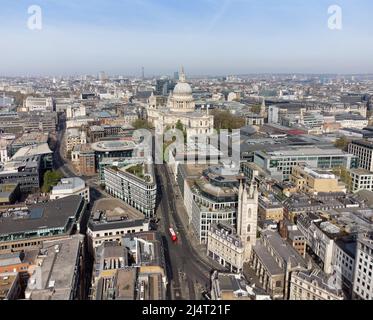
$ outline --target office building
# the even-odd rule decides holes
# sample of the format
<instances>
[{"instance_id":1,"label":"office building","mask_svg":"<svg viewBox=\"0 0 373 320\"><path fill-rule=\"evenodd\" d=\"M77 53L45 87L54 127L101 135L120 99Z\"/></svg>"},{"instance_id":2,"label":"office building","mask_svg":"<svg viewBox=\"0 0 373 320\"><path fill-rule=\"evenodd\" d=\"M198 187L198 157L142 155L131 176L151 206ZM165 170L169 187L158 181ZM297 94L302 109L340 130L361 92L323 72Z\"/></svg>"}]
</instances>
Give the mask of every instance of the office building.
<instances>
[{"instance_id":1,"label":"office building","mask_svg":"<svg viewBox=\"0 0 373 320\"><path fill-rule=\"evenodd\" d=\"M144 219L144 215L140 212L121 201L117 199L101 199L96 201L92 210L92 214L88 222L87 236L90 249L94 249L106 242L120 242L123 235L130 233L144 232L149 230L149 222Z\"/></svg>"},{"instance_id":2,"label":"office building","mask_svg":"<svg viewBox=\"0 0 373 320\"><path fill-rule=\"evenodd\" d=\"M244 249L243 244L239 236L238 237L235 230L232 226L221 223L216 224L212 224L209 229L207 237L207 255L212 259L220 264L224 267L231 272L237 273L242 272L243 265L244 261Z\"/></svg>"},{"instance_id":3,"label":"office building","mask_svg":"<svg viewBox=\"0 0 373 320\"><path fill-rule=\"evenodd\" d=\"M337 176L333 174L329 171L323 171L319 169L313 169L305 166L301 166L297 165L292 168L292 173L290 177L290 181L296 186L298 192L303 192L316 195L319 193L332 192L342 192L346 193L346 186L340 182Z\"/></svg>"},{"instance_id":4,"label":"office building","mask_svg":"<svg viewBox=\"0 0 373 320\"><path fill-rule=\"evenodd\" d=\"M26 111L30 112L35 111L39 111L50 112L54 111L54 102L52 98L41 98L31 97L27 97L25 101L25 107Z\"/></svg>"},{"instance_id":5,"label":"office building","mask_svg":"<svg viewBox=\"0 0 373 320\"><path fill-rule=\"evenodd\" d=\"M153 170L153 165L149 163L143 162L144 163L130 164L124 167L106 167L104 170L104 180L106 192L115 197L124 201L141 212L147 217L152 217L155 213L157 191L157 187Z\"/></svg>"},{"instance_id":6,"label":"office building","mask_svg":"<svg viewBox=\"0 0 373 320\"><path fill-rule=\"evenodd\" d=\"M223 301L231 300L271 300L270 295L263 290L253 285L250 286L245 277L241 274L236 274L226 273L215 271L211 277L211 300L225 300Z\"/></svg>"},{"instance_id":7,"label":"office building","mask_svg":"<svg viewBox=\"0 0 373 320\"><path fill-rule=\"evenodd\" d=\"M351 298L354 279L355 265L356 254L357 246L357 242L356 237L353 235L348 237L344 237L335 241L336 245L334 250L332 263L336 272L337 278L341 285L345 293L346 297Z\"/></svg>"},{"instance_id":8,"label":"office building","mask_svg":"<svg viewBox=\"0 0 373 320\"><path fill-rule=\"evenodd\" d=\"M289 180L292 172L293 167L304 163L307 166L311 168L324 169L331 169L341 167L348 169L355 168L358 166L358 159L352 154L346 153L334 147L319 147L315 146L309 147L301 147L289 146L271 151L261 151L259 150L254 152L254 163L266 170L270 173L271 177L278 179L280 181L285 180Z\"/></svg>"},{"instance_id":9,"label":"office building","mask_svg":"<svg viewBox=\"0 0 373 320\"><path fill-rule=\"evenodd\" d=\"M26 300L75 300L82 299L84 295L81 289L85 273L83 258L83 246L84 236L79 234L63 239L51 241L45 241L40 248L40 252L37 258L38 262L29 279L25 293Z\"/></svg>"},{"instance_id":10,"label":"office building","mask_svg":"<svg viewBox=\"0 0 373 320\"><path fill-rule=\"evenodd\" d=\"M60 199L68 196L75 195L79 195L83 197L88 204L90 201L90 196L89 187L87 187L85 181L78 177L74 177L72 178L64 178L55 186L53 186L50 194L50 198L51 200Z\"/></svg>"},{"instance_id":11,"label":"office building","mask_svg":"<svg viewBox=\"0 0 373 320\"><path fill-rule=\"evenodd\" d=\"M188 217L188 222L191 226L194 233L200 243L206 243L210 224L223 222L236 228L236 232L241 236L244 242L252 242L256 235L257 208L258 202L258 192L257 187L252 184L249 186L238 177L236 169L228 165L206 166L208 165L178 165L177 179L183 193L184 202ZM247 246L247 250L250 250L250 246ZM239 220L240 217L245 220ZM247 234L247 238L243 236Z\"/></svg>"},{"instance_id":12,"label":"office building","mask_svg":"<svg viewBox=\"0 0 373 320\"><path fill-rule=\"evenodd\" d=\"M373 300L373 280L372 276L373 268L373 238L371 233L358 235L357 243L357 247L355 263L355 268L353 286L353 299L362 300Z\"/></svg>"},{"instance_id":13,"label":"office building","mask_svg":"<svg viewBox=\"0 0 373 320\"><path fill-rule=\"evenodd\" d=\"M111 141L102 141L91 144L91 149L95 152L96 166L98 166L98 163L104 158L132 157L135 153L137 147L136 143L130 140L115 140Z\"/></svg>"},{"instance_id":14,"label":"office building","mask_svg":"<svg viewBox=\"0 0 373 320\"><path fill-rule=\"evenodd\" d=\"M349 144L348 148L348 152L358 157L359 160L358 167L373 172L373 141L367 140L359 140L357 141L353 141Z\"/></svg>"},{"instance_id":15,"label":"office building","mask_svg":"<svg viewBox=\"0 0 373 320\"><path fill-rule=\"evenodd\" d=\"M79 129L75 128L68 128L66 132L66 151L67 153L71 151L72 151L75 146L85 144L87 143L87 139L86 134L84 131L80 131Z\"/></svg>"},{"instance_id":16,"label":"office building","mask_svg":"<svg viewBox=\"0 0 373 320\"><path fill-rule=\"evenodd\" d=\"M23 159L15 161L10 161L0 167L0 184L19 184L19 186L21 193L25 193L32 192L39 190L41 182L42 173L41 166L41 156L35 155L36 156L24 157Z\"/></svg>"},{"instance_id":17,"label":"office building","mask_svg":"<svg viewBox=\"0 0 373 320\"><path fill-rule=\"evenodd\" d=\"M284 208L282 204L274 195L270 193L266 196L259 196L258 203L258 218L263 221L266 220L271 220L277 222L277 223L283 220L283 214Z\"/></svg>"},{"instance_id":18,"label":"office building","mask_svg":"<svg viewBox=\"0 0 373 320\"><path fill-rule=\"evenodd\" d=\"M329 274L333 272L332 262L335 245L335 238L343 236L343 231L337 226L328 221L323 220L320 216L312 214L302 214L297 217L297 225L299 229L306 238L307 244L314 253L314 254L318 256L321 261L321 264L325 273Z\"/></svg>"},{"instance_id":19,"label":"office building","mask_svg":"<svg viewBox=\"0 0 373 320\"><path fill-rule=\"evenodd\" d=\"M88 143L83 145L78 145L74 147L71 153L72 162L73 164L77 169L81 175L88 176L95 175L96 171L96 158L94 150L93 151L91 147Z\"/></svg>"},{"instance_id":20,"label":"office building","mask_svg":"<svg viewBox=\"0 0 373 320\"><path fill-rule=\"evenodd\" d=\"M20 197L21 194L20 187L19 183L9 183L7 184L0 184L0 205L6 205L15 203Z\"/></svg>"},{"instance_id":21,"label":"office building","mask_svg":"<svg viewBox=\"0 0 373 320\"><path fill-rule=\"evenodd\" d=\"M357 192L361 190L364 190L373 191L373 172L363 169L351 169L349 171L351 178L351 191L353 192Z\"/></svg>"},{"instance_id":22,"label":"office building","mask_svg":"<svg viewBox=\"0 0 373 320\"><path fill-rule=\"evenodd\" d=\"M0 301L3 300L15 300L22 299L23 297L23 293L21 280L19 274L20 273L14 272L10 273L0 273Z\"/></svg>"},{"instance_id":23,"label":"office building","mask_svg":"<svg viewBox=\"0 0 373 320\"><path fill-rule=\"evenodd\" d=\"M22 148L28 146L35 145L39 145L43 144L48 143L49 139L49 134L44 132L29 132L23 134L12 141L9 147L10 151L10 157L11 157L16 154L17 151Z\"/></svg>"},{"instance_id":24,"label":"office building","mask_svg":"<svg viewBox=\"0 0 373 320\"><path fill-rule=\"evenodd\" d=\"M330 281L331 277L329 277L320 270L316 270L310 271L299 271L291 273L290 286L290 295L289 300L324 300L328 301L335 300L344 300L344 295L341 289L333 286L333 281Z\"/></svg>"},{"instance_id":25,"label":"office building","mask_svg":"<svg viewBox=\"0 0 373 320\"><path fill-rule=\"evenodd\" d=\"M1 217L0 232L0 254L40 248L43 241L67 237L76 230L80 230L80 223L86 209L85 200L80 196L75 195L64 198L44 203L40 203L26 207L10 209L5 209L0 213Z\"/></svg>"}]
</instances>

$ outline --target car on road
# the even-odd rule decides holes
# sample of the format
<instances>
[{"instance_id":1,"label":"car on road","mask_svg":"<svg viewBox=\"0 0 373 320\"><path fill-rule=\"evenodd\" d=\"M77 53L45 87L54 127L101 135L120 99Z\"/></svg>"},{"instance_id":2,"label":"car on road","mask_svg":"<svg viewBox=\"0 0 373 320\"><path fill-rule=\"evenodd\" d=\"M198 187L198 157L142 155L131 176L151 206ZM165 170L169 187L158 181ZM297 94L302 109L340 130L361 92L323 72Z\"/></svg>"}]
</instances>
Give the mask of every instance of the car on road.
<instances>
[{"instance_id":1,"label":"car on road","mask_svg":"<svg viewBox=\"0 0 373 320\"><path fill-rule=\"evenodd\" d=\"M169 230L170 235L173 242L176 242L177 240L177 235L176 233L172 227L170 227Z\"/></svg>"}]
</instances>

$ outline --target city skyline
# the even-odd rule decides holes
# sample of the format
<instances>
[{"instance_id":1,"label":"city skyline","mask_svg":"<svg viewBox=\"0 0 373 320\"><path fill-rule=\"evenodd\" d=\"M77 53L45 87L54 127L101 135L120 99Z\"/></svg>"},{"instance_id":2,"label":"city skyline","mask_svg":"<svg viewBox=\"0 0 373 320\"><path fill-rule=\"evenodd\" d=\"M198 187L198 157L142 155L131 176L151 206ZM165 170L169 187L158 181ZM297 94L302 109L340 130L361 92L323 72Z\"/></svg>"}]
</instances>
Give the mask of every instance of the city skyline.
<instances>
[{"instance_id":1,"label":"city skyline","mask_svg":"<svg viewBox=\"0 0 373 320\"><path fill-rule=\"evenodd\" d=\"M58 1L20 1L16 2L5 0L0 15L2 26L0 34L5 44L2 48L0 74L6 76L29 76L95 74L104 69L109 74L139 75L144 65L146 75L172 74L181 62L191 75L214 75L268 73L322 73L345 74L373 73L373 46L366 41L373 27L369 17L373 4L368 1L334 1L318 0L311 3L288 0L278 3L272 0L262 1L230 0L220 1L210 0L181 2L175 3L163 0L153 1L144 0L116 2L82 1L78 4L69 0L62 3ZM328 25L328 7L337 4L342 10L343 30L329 30ZM37 4L42 10L42 30L31 30L26 27L30 15L27 8Z\"/></svg>"}]
</instances>

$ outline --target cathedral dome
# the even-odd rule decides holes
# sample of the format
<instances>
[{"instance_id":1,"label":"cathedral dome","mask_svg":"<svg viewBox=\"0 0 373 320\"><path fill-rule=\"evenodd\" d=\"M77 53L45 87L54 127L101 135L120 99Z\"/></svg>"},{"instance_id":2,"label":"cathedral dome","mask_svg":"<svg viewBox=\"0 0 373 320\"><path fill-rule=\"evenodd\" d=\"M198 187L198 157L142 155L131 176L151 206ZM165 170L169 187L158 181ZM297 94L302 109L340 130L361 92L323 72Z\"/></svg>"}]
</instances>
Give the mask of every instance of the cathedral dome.
<instances>
[{"instance_id":1,"label":"cathedral dome","mask_svg":"<svg viewBox=\"0 0 373 320\"><path fill-rule=\"evenodd\" d=\"M182 113L195 112L195 105L191 87L186 81L185 73L182 67L180 76L179 81L175 87L172 94L170 94L168 104L170 111L175 112Z\"/></svg>"},{"instance_id":2,"label":"cathedral dome","mask_svg":"<svg viewBox=\"0 0 373 320\"><path fill-rule=\"evenodd\" d=\"M192 89L190 85L188 83L184 82L179 82L175 87L173 91L173 94L180 95L191 95L192 93Z\"/></svg>"}]
</instances>

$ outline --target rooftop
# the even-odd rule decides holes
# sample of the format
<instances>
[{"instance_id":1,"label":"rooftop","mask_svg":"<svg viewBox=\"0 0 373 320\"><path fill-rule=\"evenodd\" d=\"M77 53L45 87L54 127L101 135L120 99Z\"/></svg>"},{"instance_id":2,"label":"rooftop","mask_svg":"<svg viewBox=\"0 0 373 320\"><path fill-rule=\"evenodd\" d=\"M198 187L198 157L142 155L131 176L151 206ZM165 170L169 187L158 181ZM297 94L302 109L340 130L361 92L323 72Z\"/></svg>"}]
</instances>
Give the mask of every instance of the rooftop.
<instances>
[{"instance_id":1,"label":"rooftop","mask_svg":"<svg viewBox=\"0 0 373 320\"><path fill-rule=\"evenodd\" d=\"M262 236L265 241L263 242L268 242L274 250L281 258L285 262L290 262L293 267L299 266L305 268L307 267L306 261L303 258L294 248L283 239L281 237L278 232L274 231L266 230L262 232Z\"/></svg>"},{"instance_id":2,"label":"rooftop","mask_svg":"<svg viewBox=\"0 0 373 320\"><path fill-rule=\"evenodd\" d=\"M363 169L359 168L355 169L350 169L349 171L354 174L358 175L373 176L373 172Z\"/></svg>"},{"instance_id":3,"label":"rooftop","mask_svg":"<svg viewBox=\"0 0 373 320\"><path fill-rule=\"evenodd\" d=\"M92 231L96 231L119 228L141 226L145 223L144 215L140 212L118 199L110 198L102 199L95 202L90 219L89 218L88 226Z\"/></svg>"},{"instance_id":4,"label":"rooftop","mask_svg":"<svg viewBox=\"0 0 373 320\"><path fill-rule=\"evenodd\" d=\"M41 143L43 144L36 145L32 145L23 147L18 150L14 156L13 154L12 160L15 160L19 158L28 157L38 155L51 154L52 152L49 147L48 143Z\"/></svg>"},{"instance_id":5,"label":"rooftop","mask_svg":"<svg viewBox=\"0 0 373 320\"><path fill-rule=\"evenodd\" d=\"M104 141L98 142L91 144L91 148L95 151L103 152L118 151L133 150L136 146L136 145L133 141L121 140L115 140L113 141Z\"/></svg>"},{"instance_id":6,"label":"rooftop","mask_svg":"<svg viewBox=\"0 0 373 320\"><path fill-rule=\"evenodd\" d=\"M59 183L55 186L53 188L51 193L65 191L73 189L81 189L85 188L85 181L78 177L74 177L70 178L62 178Z\"/></svg>"},{"instance_id":7,"label":"rooftop","mask_svg":"<svg viewBox=\"0 0 373 320\"><path fill-rule=\"evenodd\" d=\"M74 279L77 275L77 270L76 268L81 246L84 236L79 234L66 239L54 241L45 241L39 255L40 262L29 279L26 291L26 299L28 295L31 300L70 300L72 297L72 292L75 290L74 285Z\"/></svg>"},{"instance_id":8,"label":"rooftop","mask_svg":"<svg viewBox=\"0 0 373 320\"><path fill-rule=\"evenodd\" d=\"M28 207L11 209L0 212L0 235L6 235L25 232L36 231L49 228L63 228L67 226L70 219L75 219L81 208L84 199L78 195L73 195L68 197L52 201L45 203L32 205Z\"/></svg>"},{"instance_id":9,"label":"rooftop","mask_svg":"<svg viewBox=\"0 0 373 320\"><path fill-rule=\"evenodd\" d=\"M10 291L14 285L18 278L18 274L0 274L0 300L8 299L7 298Z\"/></svg>"},{"instance_id":10,"label":"rooftop","mask_svg":"<svg viewBox=\"0 0 373 320\"><path fill-rule=\"evenodd\" d=\"M11 144L29 144L46 143L48 140L48 133L40 132L29 132L31 133L24 134L21 136L15 139L13 143Z\"/></svg>"},{"instance_id":11,"label":"rooftop","mask_svg":"<svg viewBox=\"0 0 373 320\"><path fill-rule=\"evenodd\" d=\"M299 271L294 273L293 275L309 283L311 283L319 288L324 290L330 293L331 294L336 295L343 299L343 294L342 290L330 285L329 278L325 273L320 270L313 270L311 271Z\"/></svg>"}]
</instances>

